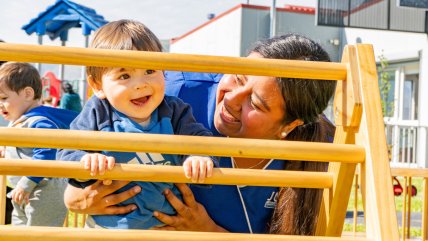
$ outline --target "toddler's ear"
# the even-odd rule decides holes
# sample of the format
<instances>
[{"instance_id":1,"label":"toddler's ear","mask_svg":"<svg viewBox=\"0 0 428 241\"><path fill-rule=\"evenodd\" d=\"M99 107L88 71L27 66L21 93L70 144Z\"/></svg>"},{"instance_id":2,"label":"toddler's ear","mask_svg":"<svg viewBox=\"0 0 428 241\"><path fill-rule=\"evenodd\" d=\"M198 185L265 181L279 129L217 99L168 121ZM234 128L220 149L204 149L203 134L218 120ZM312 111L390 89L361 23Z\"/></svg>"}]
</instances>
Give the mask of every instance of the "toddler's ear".
<instances>
[{"instance_id":1,"label":"toddler's ear","mask_svg":"<svg viewBox=\"0 0 428 241\"><path fill-rule=\"evenodd\" d=\"M35 93L33 88L28 86L23 89L25 98L27 100L34 100L34 97Z\"/></svg>"},{"instance_id":2,"label":"toddler's ear","mask_svg":"<svg viewBox=\"0 0 428 241\"><path fill-rule=\"evenodd\" d=\"M87 77L88 83L92 89L95 95L100 99L105 99L106 97L104 92L100 83L96 82L92 76L90 75L88 76Z\"/></svg>"}]
</instances>

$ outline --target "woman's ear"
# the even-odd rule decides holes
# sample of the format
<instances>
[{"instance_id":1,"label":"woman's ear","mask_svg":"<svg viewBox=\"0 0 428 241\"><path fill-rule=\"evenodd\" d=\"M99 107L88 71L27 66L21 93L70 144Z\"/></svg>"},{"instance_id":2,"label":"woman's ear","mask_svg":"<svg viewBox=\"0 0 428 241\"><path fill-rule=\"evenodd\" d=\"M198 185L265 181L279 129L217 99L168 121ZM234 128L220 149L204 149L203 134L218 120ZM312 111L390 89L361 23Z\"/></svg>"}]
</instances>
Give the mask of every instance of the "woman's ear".
<instances>
[{"instance_id":1,"label":"woman's ear","mask_svg":"<svg viewBox=\"0 0 428 241\"><path fill-rule=\"evenodd\" d=\"M105 99L106 97L104 91L102 89L102 84L95 81L91 74L88 76L87 77L88 83L89 85L92 89L95 95L100 99Z\"/></svg>"},{"instance_id":2,"label":"woman's ear","mask_svg":"<svg viewBox=\"0 0 428 241\"><path fill-rule=\"evenodd\" d=\"M33 88L29 86L26 87L22 90L24 95L25 100L30 101L34 100L35 93Z\"/></svg>"},{"instance_id":3,"label":"woman's ear","mask_svg":"<svg viewBox=\"0 0 428 241\"><path fill-rule=\"evenodd\" d=\"M278 134L278 139L286 139L286 136L290 133L297 127L302 125L305 123L302 120L298 119L297 119L292 122L282 127Z\"/></svg>"}]
</instances>

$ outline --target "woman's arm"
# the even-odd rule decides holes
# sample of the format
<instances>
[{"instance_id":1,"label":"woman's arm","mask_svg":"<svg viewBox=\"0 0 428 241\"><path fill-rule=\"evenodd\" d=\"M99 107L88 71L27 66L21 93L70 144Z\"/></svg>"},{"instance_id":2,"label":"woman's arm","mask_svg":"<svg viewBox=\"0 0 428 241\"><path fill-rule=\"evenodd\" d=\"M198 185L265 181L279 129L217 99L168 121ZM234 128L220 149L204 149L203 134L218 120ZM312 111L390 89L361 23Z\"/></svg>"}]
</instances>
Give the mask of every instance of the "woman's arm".
<instances>
[{"instance_id":1,"label":"woman's arm","mask_svg":"<svg viewBox=\"0 0 428 241\"><path fill-rule=\"evenodd\" d=\"M171 216L155 211L154 216L162 222L167 225L156 229L161 230L170 230L193 231L221 232L229 232L223 228L219 226L211 219L203 206L195 200L194 196L190 188L185 184L176 184L183 197L183 202L174 195L169 189L164 192L165 197L174 208L177 212L177 216Z\"/></svg>"},{"instance_id":2,"label":"woman's arm","mask_svg":"<svg viewBox=\"0 0 428 241\"><path fill-rule=\"evenodd\" d=\"M125 206L115 206L118 204L134 196L141 191L141 187L136 186L124 192L116 194L111 194L129 183L129 181L112 181L111 185L106 185L100 180L99 180L93 184L82 189L82 188L75 187L69 184L66 189L64 195L64 201L67 208L74 212L89 214L123 214L128 213L136 209L136 205L132 204Z\"/></svg>"}]
</instances>

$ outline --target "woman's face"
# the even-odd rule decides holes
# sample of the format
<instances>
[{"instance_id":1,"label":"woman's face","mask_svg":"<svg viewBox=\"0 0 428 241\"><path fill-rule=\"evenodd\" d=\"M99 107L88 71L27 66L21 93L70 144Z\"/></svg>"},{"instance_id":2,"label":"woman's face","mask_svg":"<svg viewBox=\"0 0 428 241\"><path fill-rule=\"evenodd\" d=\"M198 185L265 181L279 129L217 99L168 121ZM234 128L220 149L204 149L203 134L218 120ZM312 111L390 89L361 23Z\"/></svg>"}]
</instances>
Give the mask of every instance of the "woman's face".
<instances>
[{"instance_id":1,"label":"woman's face","mask_svg":"<svg viewBox=\"0 0 428 241\"><path fill-rule=\"evenodd\" d=\"M280 133L283 127L283 123L285 112L284 108L285 104L282 94L275 77L240 75L224 75L219 84L217 92L216 107L214 119L214 123L217 130L225 136L247 138L274 139L280 139ZM259 58L261 57L258 53L253 53L248 56L250 58Z\"/></svg>"}]
</instances>

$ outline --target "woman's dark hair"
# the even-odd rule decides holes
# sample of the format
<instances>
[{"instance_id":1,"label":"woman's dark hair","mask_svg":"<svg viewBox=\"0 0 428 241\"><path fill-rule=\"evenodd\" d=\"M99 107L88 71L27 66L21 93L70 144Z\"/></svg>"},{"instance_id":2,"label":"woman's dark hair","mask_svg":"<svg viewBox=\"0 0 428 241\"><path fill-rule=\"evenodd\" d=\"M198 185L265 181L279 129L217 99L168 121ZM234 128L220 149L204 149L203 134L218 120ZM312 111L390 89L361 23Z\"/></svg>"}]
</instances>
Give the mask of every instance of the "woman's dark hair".
<instances>
[{"instance_id":1,"label":"woman's dark hair","mask_svg":"<svg viewBox=\"0 0 428 241\"><path fill-rule=\"evenodd\" d=\"M304 124L295 128L292 132L287 135L287 140L318 142L330 142L333 140L335 128L322 113L326 107L335 90L336 81L331 80L316 80L289 78L278 78L277 80L283 96L285 104L285 109L284 124L288 124L297 119L303 120ZM322 198L322 189L289 188L285 187L280 189L276 207L269 228L270 233L298 235L314 235ZM265 58L316 61L330 62L329 55L319 44L308 38L297 34L288 34L257 42L250 52L258 53ZM285 167L286 170L315 171L327 171L328 163L300 161L288 161Z\"/></svg>"},{"instance_id":2,"label":"woman's dark hair","mask_svg":"<svg viewBox=\"0 0 428 241\"><path fill-rule=\"evenodd\" d=\"M64 83L62 87L63 87L63 91L66 93L72 94L76 94L75 93L73 89L73 86L69 83Z\"/></svg>"}]
</instances>

